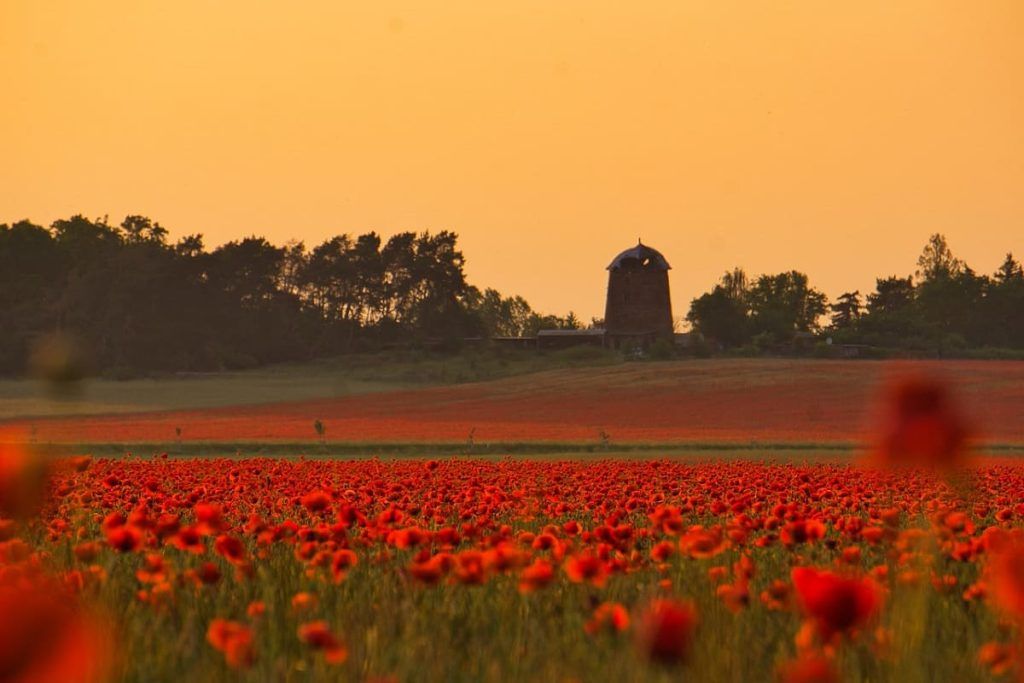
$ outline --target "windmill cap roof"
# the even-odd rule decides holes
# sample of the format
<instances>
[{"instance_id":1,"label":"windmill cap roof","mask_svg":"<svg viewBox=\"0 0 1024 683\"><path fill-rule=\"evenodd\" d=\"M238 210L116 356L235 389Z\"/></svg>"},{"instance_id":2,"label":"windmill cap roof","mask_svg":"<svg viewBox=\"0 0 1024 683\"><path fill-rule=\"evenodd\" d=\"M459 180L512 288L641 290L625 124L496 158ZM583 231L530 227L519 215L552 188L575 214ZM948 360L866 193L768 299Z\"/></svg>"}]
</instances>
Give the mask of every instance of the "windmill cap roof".
<instances>
[{"instance_id":1,"label":"windmill cap roof","mask_svg":"<svg viewBox=\"0 0 1024 683\"><path fill-rule=\"evenodd\" d=\"M638 242L636 246L626 250L617 255L607 268L609 270L614 270L622 267L625 265L637 265L643 267L654 268L664 270L668 270L672 268L661 253L655 249Z\"/></svg>"}]
</instances>

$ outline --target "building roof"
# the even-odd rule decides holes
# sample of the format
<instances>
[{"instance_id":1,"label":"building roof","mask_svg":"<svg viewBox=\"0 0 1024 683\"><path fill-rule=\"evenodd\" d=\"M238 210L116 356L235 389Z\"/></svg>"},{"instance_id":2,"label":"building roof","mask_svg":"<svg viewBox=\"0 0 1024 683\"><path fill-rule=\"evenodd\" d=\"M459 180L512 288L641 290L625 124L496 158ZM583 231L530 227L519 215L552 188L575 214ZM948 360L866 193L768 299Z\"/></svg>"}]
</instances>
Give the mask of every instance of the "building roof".
<instances>
[{"instance_id":1,"label":"building roof","mask_svg":"<svg viewBox=\"0 0 1024 683\"><path fill-rule=\"evenodd\" d=\"M619 253L606 269L615 270L625 266L637 266L665 270L672 269L661 253L651 247L644 245L638 240L638 245Z\"/></svg>"},{"instance_id":2,"label":"building roof","mask_svg":"<svg viewBox=\"0 0 1024 683\"><path fill-rule=\"evenodd\" d=\"M538 331L537 336L550 337L577 337L602 336L606 333L604 329L596 328L590 328L586 329L542 329Z\"/></svg>"}]
</instances>

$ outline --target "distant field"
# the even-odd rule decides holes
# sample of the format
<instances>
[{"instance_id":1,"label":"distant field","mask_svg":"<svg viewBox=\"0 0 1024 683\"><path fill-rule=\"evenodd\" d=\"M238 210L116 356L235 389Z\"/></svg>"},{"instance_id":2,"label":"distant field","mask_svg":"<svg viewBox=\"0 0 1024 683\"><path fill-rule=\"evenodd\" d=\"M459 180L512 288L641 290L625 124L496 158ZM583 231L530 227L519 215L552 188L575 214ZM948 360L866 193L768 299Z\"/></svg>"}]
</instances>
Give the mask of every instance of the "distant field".
<instances>
[{"instance_id":1,"label":"distant field","mask_svg":"<svg viewBox=\"0 0 1024 683\"><path fill-rule=\"evenodd\" d=\"M871 430L874 399L888 378L911 372L942 375L951 382L986 443L1024 444L1024 363L996 361L936 361L888 362L761 359L717 359L559 369L475 383L333 396L268 404L71 418L7 420L9 424L34 430L36 440L56 442L174 442L180 426L182 442L317 442L313 421L322 420L329 443L461 443L478 449L490 443L550 442L601 445L640 443L816 444L829 445L857 443Z\"/></svg>"},{"instance_id":2,"label":"distant field","mask_svg":"<svg viewBox=\"0 0 1024 683\"><path fill-rule=\"evenodd\" d=\"M541 354L531 351L468 351L458 355L405 351L355 354L309 363L281 365L245 371L210 373L182 373L156 379L149 378L125 380L91 379L83 382L71 392L55 395L39 382L32 380L0 379L0 420L77 415L99 415L289 402L482 381L558 368L613 364L622 362L617 355L594 349L571 349L566 351Z\"/></svg>"}]
</instances>

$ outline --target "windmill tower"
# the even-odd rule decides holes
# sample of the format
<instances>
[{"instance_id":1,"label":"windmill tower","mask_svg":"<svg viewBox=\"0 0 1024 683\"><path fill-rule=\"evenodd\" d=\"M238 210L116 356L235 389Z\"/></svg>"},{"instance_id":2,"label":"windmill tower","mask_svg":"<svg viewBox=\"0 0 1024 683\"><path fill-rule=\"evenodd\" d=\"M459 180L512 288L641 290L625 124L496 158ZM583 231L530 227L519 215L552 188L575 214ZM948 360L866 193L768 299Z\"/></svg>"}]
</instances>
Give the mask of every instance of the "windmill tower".
<instances>
[{"instance_id":1,"label":"windmill tower","mask_svg":"<svg viewBox=\"0 0 1024 683\"><path fill-rule=\"evenodd\" d=\"M637 246L619 253L607 268L609 275L605 316L606 341L612 347L645 346L659 338L672 338L673 328L668 273L671 267L660 252L643 244L638 240Z\"/></svg>"}]
</instances>

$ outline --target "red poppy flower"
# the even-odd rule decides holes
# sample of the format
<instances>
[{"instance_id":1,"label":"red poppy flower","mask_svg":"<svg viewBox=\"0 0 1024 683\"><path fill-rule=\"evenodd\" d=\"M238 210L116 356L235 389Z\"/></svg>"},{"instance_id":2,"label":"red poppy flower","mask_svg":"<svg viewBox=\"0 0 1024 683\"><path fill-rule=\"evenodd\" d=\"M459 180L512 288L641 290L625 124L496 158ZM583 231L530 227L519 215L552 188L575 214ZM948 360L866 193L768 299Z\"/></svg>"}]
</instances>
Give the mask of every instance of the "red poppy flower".
<instances>
[{"instance_id":1,"label":"red poppy flower","mask_svg":"<svg viewBox=\"0 0 1024 683\"><path fill-rule=\"evenodd\" d=\"M749 585L747 579L741 577L732 583L719 586L716 590L716 594L723 602L729 610L735 613L740 611L748 606L750 601Z\"/></svg>"},{"instance_id":2,"label":"red poppy flower","mask_svg":"<svg viewBox=\"0 0 1024 683\"><path fill-rule=\"evenodd\" d=\"M316 596L307 592L301 592L294 595L291 601L292 610L297 614L309 612L316 608L318 604L318 600Z\"/></svg>"},{"instance_id":3,"label":"red poppy flower","mask_svg":"<svg viewBox=\"0 0 1024 683\"><path fill-rule=\"evenodd\" d=\"M760 599L767 609L774 611L781 611L789 609L792 601L792 585L781 580L774 580L760 595Z\"/></svg>"},{"instance_id":4,"label":"red poppy flower","mask_svg":"<svg viewBox=\"0 0 1024 683\"><path fill-rule=\"evenodd\" d=\"M427 585L436 585L453 564L452 556L445 554L440 554L428 558L426 561L413 563L408 570L410 575L418 581Z\"/></svg>"},{"instance_id":5,"label":"red poppy flower","mask_svg":"<svg viewBox=\"0 0 1024 683\"><path fill-rule=\"evenodd\" d=\"M707 559L715 556L727 549L728 541L724 536L720 528L706 529L695 527L686 532L680 539L680 551L696 559Z\"/></svg>"},{"instance_id":6,"label":"red poppy flower","mask_svg":"<svg viewBox=\"0 0 1024 683\"><path fill-rule=\"evenodd\" d=\"M1003 676L1016 666L1018 657L1016 649L1012 646L995 642L990 642L983 645L979 650L977 657L979 663L988 670L991 675L997 677Z\"/></svg>"},{"instance_id":7,"label":"red poppy flower","mask_svg":"<svg viewBox=\"0 0 1024 683\"><path fill-rule=\"evenodd\" d=\"M216 534L224 530L226 526L223 517L222 509L220 505L208 503L197 503L194 508L197 522L196 529L201 533L207 535Z\"/></svg>"},{"instance_id":8,"label":"red poppy flower","mask_svg":"<svg viewBox=\"0 0 1024 683\"><path fill-rule=\"evenodd\" d=\"M347 658L348 651L339 639L333 634L325 621L315 621L300 625L298 632L299 638L313 649L322 650L328 663L337 664L344 662Z\"/></svg>"},{"instance_id":9,"label":"red poppy flower","mask_svg":"<svg viewBox=\"0 0 1024 683\"><path fill-rule=\"evenodd\" d=\"M171 543L180 549L199 554L205 553L206 549L202 536L197 528L193 526L189 526L180 529L172 538Z\"/></svg>"},{"instance_id":10,"label":"red poppy flower","mask_svg":"<svg viewBox=\"0 0 1024 683\"><path fill-rule=\"evenodd\" d=\"M498 573L504 573L528 564L530 558L529 554L518 549L514 544L502 541L484 553L484 561L486 568L490 571Z\"/></svg>"},{"instance_id":11,"label":"red poppy flower","mask_svg":"<svg viewBox=\"0 0 1024 683\"><path fill-rule=\"evenodd\" d=\"M59 586L44 579L28 579L24 577L15 585L4 580L0 585L0 663L1 680L23 683L78 681L94 683L105 680L111 662L106 629L99 623L83 615L70 595Z\"/></svg>"},{"instance_id":12,"label":"red poppy flower","mask_svg":"<svg viewBox=\"0 0 1024 683\"><path fill-rule=\"evenodd\" d=\"M358 563L358 558L355 552L349 549L340 549L333 554L331 561L331 570L335 582L341 582L346 576L348 571Z\"/></svg>"},{"instance_id":13,"label":"red poppy flower","mask_svg":"<svg viewBox=\"0 0 1024 683\"><path fill-rule=\"evenodd\" d=\"M120 526L106 531L108 544L112 547L120 552L132 552L140 546L143 538L142 532L132 526Z\"/></svg>"},{"instance_id":14,"label":"red poppy flower","mask_svg":"<svg viewBox=\"0 0 1024 683\"><path fill-rule=\"evenodd\" d=\"M520 574L519 587L520 592L525 593L530 593L545 587L553 581L555 577L555 570L549 562L541 559L537 559L531 564L522 570Z\"/></svg>"},{"instance_id":15,"label":"red poppy flower","mask_svg":"<svg viewBox=\"0 0 1024 683\"><path fill-rule=\"evenodd\" d=\"M806 520L796 520L785 525L780 532L780 539L785 546L790 547L795 545L813 542L824 537L826 531L826 527L821 521L813 519Z\"/></svg>"},{"instance_id":16,"label":"red poppy flower","mask_svg":"<svg viewBox=\"0 0 1024 683\"><path fill-rule=\"evenodd\" d=\"M603 631L609 631L613 633L622 632L629 628L630 620L628 612L624 606L616 602L604 602L597 606L591 618L583 625L586 633L593 636Z\"/></svg>"},{"instance_id":17,"label":"red poppy flower","mask_svg":"<svg viewBox=\"0 0 1024 683\"><path fill-rule=\"evenodd\" d=\"M1018 621L1024 623L1024 533L1018 530L1011 532L994 529L985 533L985 543L988 554L988 561L986 569L986 577L993 604L1009 616Z\"/></svg>"},{"instance_id":18,"label":"red poppy flower","mask_svg":"<svg viewBox=\"0 0 1024 683\"><path fill-rule=\"evenodd\" d=\"M246 554L244 545L240 539L230 536L222 534L216 538L214 545L215 551L230 562L237 564L245 561Z\"/></svg>"},{"instance_id":19,"label":"red poppy flower","mask_svg":"<svg viewBox=\"0 0 1024 683\"><path fill-rule=\"evenodd\" d=\"M218 566L211 562L203 562L196 571L196 577L201 583L209 585L216 583L221 579L221 572Z\"/></svg>"},{"instance_id":20,"label":"red poppy flower","mask_svg":"<svg viewBox=\"0 0 1024 683\"><path fill-rule=\"evenodd\" d=\"M430 536L419 528L412 527L391 532L388 537L388 543L399 549L407 549L416 547L428 541Z\"/></svg>"},{"instance_id":21,"label":"red poppy flower","mask_svg":"<svg viewBox=\"0 0 1024 683\"><path fill-rule=\"evenodd\" d=\"M95 542L84 542L75 546L73 552L78 560L85 563L89 563L95 560L100 551L100 545Z\"/></svg>"},{"instance_id":22,"label":"red poppy flower","mask_svg":"<svg viewBox=\"0 0 1024 683\"><path fill-rule=\"evenodd\" d=\"M839 683L840 679L831 662L819 654L811 653L782 665L779 670L779 683Z\"/></svg>"},{"instance_id":23,"label":"red poppy flower","mask_svg":"<svg viewBox=\"0 0 1024 683\"><path fill-rule=\"evenodd\" d=\"M115 511L108 514L104 519L101 525L102 528L106 531L120 527L127 523L127 518L121 511Z\"/></svg>"},{"instance_id":24,"label":"red poppy flower","mask_svg":"<svg viewBox=\"0 0 1024 683\"><path fill-rule=\"evenodd\" d=\"M301 499L301 503L310 513L318 513L327 509L331 503L331 498L327 493L321 490L317 490L306 494Z\"/></svg>"},{"instance_id":25,"label":"red poppy flower","mask_svg":"<svg viewBox=\"0 0 1024 683\"><path fill-rule=\"evenodd\" d=\"M136 572L136 576L141 583L159 583L168 579L168 568L166 560L163 555L156 553L149 553L144 560L144 566Z\"/></svg>"},{"instance_id":26,"label":"red poppy flower","mask_svg":"<svg viewBox=\"0 0 1024 683\"><path fill-rule=\"evenodd\" d=\"M228 664L234 668L241 669L250 667L255 659L255 651L253 645L253 633L249 627L241 623L218 618L212 621L207 632L207 641L216 649L223 653Z\"/></svg>"},{"instance_id":27,"label":"red poppy flower","mask_svg":"<svg viewBox=\"0 0 1024 683\"><path fill-rule=\"evenodd\" d=\"M675 550L674 544L668 541L662 541L651 548L651 558L657 562L665 562L674 554Z\"/></svg>"},{"instance_id":28,"label":"red poppy flower","mask_svg":"<svg viewBox=\"0 0 1024 683\"><path fill-rule=\"evenodd\" d=\"M872 579L842 577L830 572L807 568L797 568L792 571L792 580L803 610L812 621L822 639L827 641L837 634L848 634L863 625L877 613L881 606L881 590Z\"/></svg>"},{"instance_id":29,"label":"red poppy flower","mask_svg":"<svg viewBox=\"0 0 1024 683\"><path fill-rule=\"evenodd\" d=\"M0 430L0 517L8 517L22 519L35 514L43 500L49 475L49 469L45 460L26 446L21 434L10 430Z\"/></svg>"},{"instance_id":30,"label":"red poppy flower","mask_svg":"<svg viewBox=\"0 0 1024 683\"><path fill-rule=\"evenodd\" d=\"M479 585L484 583L487 579L485 557L482 552L474 550L464 550L454 556L455 562L454 566L455 576L460 583L470 585Z\"/></svg>"},{"instance_id":31,"label":"red poppy flower","mask_svg":"<svg viewBox=\"0 0 1024 683\"><path fill-rule=\"evenodd\" d=\"M564 569L569 579L576 583L589 583L597 587L603 587L609 575L609 569L606 563L600 558L588 553L581 553L570 557L565 562Z\"/></svg>"},{"instance_id":32,"label":"red poppy flower","mask_svg":"<svg viewBox=\"0 0 1024 683\"><path fill-rule=\"evenodd\" d=\"M652 602L641 614L637 622L637 643L640 651L650 659L666 663L678 663L685 660L689 652L697 623L696 611L692 603L671 599L663 599Z\"/></svg>"}]
</instances>

